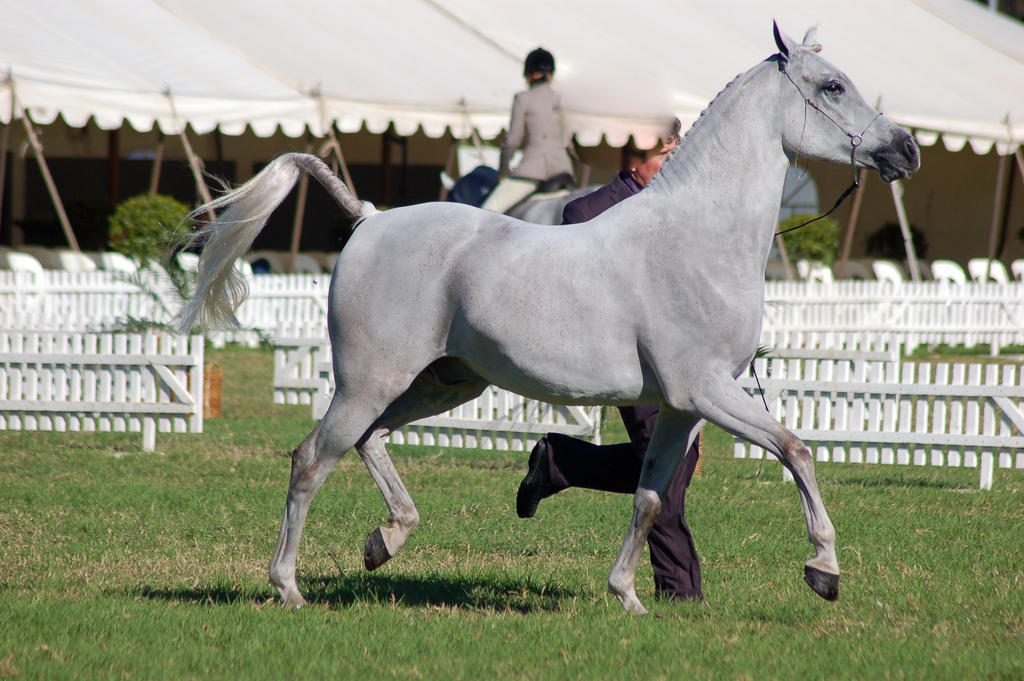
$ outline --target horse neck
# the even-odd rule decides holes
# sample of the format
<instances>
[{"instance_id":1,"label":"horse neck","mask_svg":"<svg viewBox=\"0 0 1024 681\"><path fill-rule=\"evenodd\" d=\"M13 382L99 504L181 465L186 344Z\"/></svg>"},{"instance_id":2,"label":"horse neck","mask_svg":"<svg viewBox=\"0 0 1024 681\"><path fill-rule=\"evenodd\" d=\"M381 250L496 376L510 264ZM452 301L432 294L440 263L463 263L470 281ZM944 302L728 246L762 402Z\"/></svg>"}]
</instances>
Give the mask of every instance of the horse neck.
<instances>
[{"instance_id":1,"label":"horse neck","mask_svg":"<svg viewBox=\"0 0 1024 681\"><path fill-rule=\"evenodd\" d=\"M712 102L670 156L648 188L651 200L666 197L685 223L680 229L697 231L705 242L720 243L721 247L766 258L774 232L788 160L782 146L780 116L776 115L779 98L780 75L776 64L769 59L736 78Z\"/></svg>"}]
</instances>

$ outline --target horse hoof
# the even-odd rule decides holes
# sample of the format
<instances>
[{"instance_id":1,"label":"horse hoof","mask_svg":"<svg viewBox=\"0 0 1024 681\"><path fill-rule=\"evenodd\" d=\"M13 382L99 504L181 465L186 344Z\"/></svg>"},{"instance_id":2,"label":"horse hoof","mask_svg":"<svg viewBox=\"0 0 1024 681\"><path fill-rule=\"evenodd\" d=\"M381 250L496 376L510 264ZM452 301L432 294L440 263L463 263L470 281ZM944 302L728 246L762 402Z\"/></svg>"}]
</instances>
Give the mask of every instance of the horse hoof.
<instances>
[{"instance_id":1,"label":"horse hoof","mask_svg":"<svg viewBox=\"0 0 1024 681\"><path fill-rule=\"evenodd\" d=\"M364 565L368 571L373 571L389 560L392 556L386 545L380 528L379 527L368 535L364 550Z\"/></svg>"},{"instance_id":2,"label":"horse hoof","mask_svg":"<svg viewBox=\"0 0 1024 681\"><path fill-rule=\"evenodd\" d=\"M805 566L804 576L805 580L812 590L827 601L836 601L838 598L839 586L839 575L825 572L810 566Z\"/></svg>"},{"instance_id":3,"label":"horse hoof","mask_svg":"<svg viewBox=\"0 0 1024 681\"><path fill-rule=\"evenodd\" d=\"M299 591L291 591L286 593L281 593L281 608L287 610L300 610L306 603L306 601Z\"/></svg>"}]
</instances>

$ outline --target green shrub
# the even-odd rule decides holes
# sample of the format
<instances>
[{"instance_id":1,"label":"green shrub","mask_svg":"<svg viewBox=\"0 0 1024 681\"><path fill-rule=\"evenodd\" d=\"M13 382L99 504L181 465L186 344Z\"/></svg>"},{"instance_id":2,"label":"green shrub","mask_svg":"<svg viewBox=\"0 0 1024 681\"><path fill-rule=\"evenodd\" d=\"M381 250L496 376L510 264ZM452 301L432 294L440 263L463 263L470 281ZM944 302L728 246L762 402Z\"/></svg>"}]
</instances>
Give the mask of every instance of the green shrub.
<instances>
[{"instance_id":1,"label":"green shrub","mask_svg":"<svg viewBox=\"0 0 1024 681\"><path fill-rule=\"evenodd\" d=\"M836 259L838 255L838 247L839 225L836 220L826 217L783 235L784 244L789 258L794 261L802 259L819 262L830 266ZM783 231L801 224L817 216L808 214L798 214L785 219L779 226L779 231Z\"/></svg>"},{"instance_id":2,"label":"green shrub","mask_svg":"<svg viewBox=\"0 0 1024 681\"><path fill-rule=\"evenodd\" d=\"M128 276L128 280L151 296L172 316L184 301L190 297L196 273L183 270L174 256L177 247L183 244L190 233L193 221L184 219L191 212L188 206L169 196L145 194L126 199L117 206L109 220L109 240L111 248L132 258L142 269L153 264L168 274L173 293L170 297L164 286L141 272ZM150 319L129 318L121 323L121 330L135 332L152 328L167 329L167 325Z\"/></svg>"},{"instance_id":3,"label":"green shrub","mask_svg":"<svg viewBox=\"0 0 1024 681\"><path fill-rule=\"evenodd\" d=\"M126 199L118 205L109 220L109 240L112 248L143 263L154 261L162 263L179 240L178 235L191 228L191 221L181 222L190 211L189 207L172 197L161 195L143 194Z\"/></svg>"}]
</instances>

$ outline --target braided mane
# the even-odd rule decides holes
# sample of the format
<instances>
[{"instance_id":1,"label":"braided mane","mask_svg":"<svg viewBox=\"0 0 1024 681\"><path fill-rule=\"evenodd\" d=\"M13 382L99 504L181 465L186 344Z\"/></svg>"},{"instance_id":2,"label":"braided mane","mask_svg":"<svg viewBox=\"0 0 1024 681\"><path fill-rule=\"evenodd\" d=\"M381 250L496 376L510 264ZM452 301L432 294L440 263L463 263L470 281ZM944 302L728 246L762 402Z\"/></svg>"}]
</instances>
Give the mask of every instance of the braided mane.
<instances>
[{"instance_id":1,"label":"braided mane","mask_svg":"<svg viewBox=\"0 0 1024 681\"><path fill-rule=\"evenodd\" d=\"M687 140L693 135L694 131L698 129L704 121L708 113L714 108L716 104L731 87L744 76L754 70L752 69L738 74L724 86L701 112L690 128L686 131L675 148L668 155L663 166L663 170L671 164L680 151L686 147ZM651 180L650 187L657 186L665 181L661 179L664 172L660 172ZM765 61L770 61L776 58L774 55Z\"/></svg>"}]
</instances>

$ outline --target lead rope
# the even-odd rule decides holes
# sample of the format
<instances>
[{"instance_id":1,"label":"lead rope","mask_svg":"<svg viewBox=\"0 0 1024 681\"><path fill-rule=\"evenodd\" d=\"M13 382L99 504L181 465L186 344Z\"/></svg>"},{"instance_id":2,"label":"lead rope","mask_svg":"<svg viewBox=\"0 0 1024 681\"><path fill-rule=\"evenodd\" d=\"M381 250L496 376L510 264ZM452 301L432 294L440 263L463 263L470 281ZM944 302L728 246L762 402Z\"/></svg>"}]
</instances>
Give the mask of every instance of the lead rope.
<instances>
[{"instance_id":1,"label":"lead rope","mask_svg":"<svg viewBox=\"0 0 1024 681\"><path fill-rule=\"evenodd\" d=\"M759 392L766 410L770 415L770 410L767 404L763 389L756 371L755 363L753 358L750 364L750 368L755 380ZM763 464L766 456L762 455L758 468L755 474L755 478L759 478L762 472Z\"/></svg>"},{"instance_id":2,"label":"lead rope","mask_svg":"<svg viewBox=\"0 0 1024 681\"><path fill-rule=\"evenodd\" d=\"M860 180L855 171L854 180L839 197L833 205L827 212L820 215L795 226L776 232L774 236L777 237L786 233L799 229L831 215L860 184Z\"/></svg>"}]
</instances>

